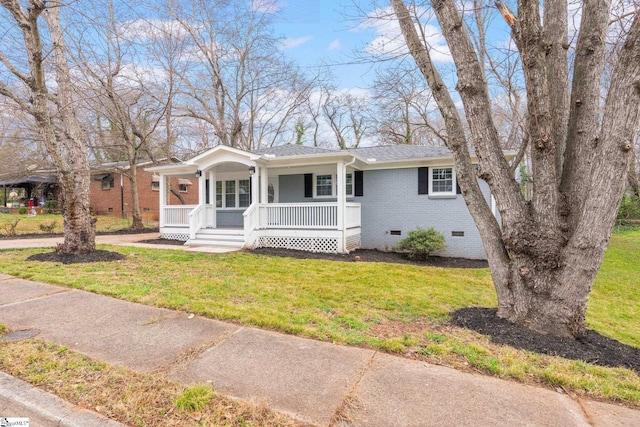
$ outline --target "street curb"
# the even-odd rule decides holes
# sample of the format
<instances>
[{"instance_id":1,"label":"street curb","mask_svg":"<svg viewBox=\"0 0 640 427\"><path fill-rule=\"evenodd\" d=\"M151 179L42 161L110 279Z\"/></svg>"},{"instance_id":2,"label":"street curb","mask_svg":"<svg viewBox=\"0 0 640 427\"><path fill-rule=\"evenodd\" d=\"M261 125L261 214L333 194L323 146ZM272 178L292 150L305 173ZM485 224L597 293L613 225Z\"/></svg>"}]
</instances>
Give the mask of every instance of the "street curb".
<instances>
[{"instance_id":1,"label":"street curb","mask_svg":"<svg viewBox=\"0 0 640 427\"><path fill-rule=\"evenodd\" d=\"M25 382L0 371L0 417L15 418L28 418L30 426L83 427L124 427L125 425L109 419L102 415L73 405L54 395L36 388Z\"/></svg>"}]
</instances>

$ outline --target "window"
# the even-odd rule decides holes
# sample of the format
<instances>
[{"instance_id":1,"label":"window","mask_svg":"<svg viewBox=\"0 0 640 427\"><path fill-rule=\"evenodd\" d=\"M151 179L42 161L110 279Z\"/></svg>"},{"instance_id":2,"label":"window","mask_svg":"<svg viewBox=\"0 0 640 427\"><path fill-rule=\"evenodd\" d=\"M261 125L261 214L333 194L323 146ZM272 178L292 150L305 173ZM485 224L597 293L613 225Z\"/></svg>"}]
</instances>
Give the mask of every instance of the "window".
<instances>
[{"instance_id":1,"label":"window","mask_svg":"<svg viewBox=\"0 0 640 427\"><path fill-rule=\"evenodd\" d=\"M331 197L333 194L333 175L316 175L316 197Z\"/></svg>"},{"instance_id":2,"label":"window","mask_svg":"<svg viewBox=\"0 0 640 427\"><path fill-rule=\"evenodd\" d=\"M327 174L321 174L317 175L314 175L315 179L315 190L314 197L322 198L331 197L337 197L336 189L334 183L337 183L337 178L335 175ZM347 196L352 197L354 188L353 177L353 173L347 173L345 179L345 188Z\"/></svg>"},{"instance_id":3,"label":"window","mask_svg":"<svg viewBox=\"0 0 640 427\"><path fill-rule=\"evenodd\" d=\"M236 208L236 183L235 179L230 181L225 181L225 208Z\"/></svg>"},{"instance_id":4,"label":"window","mask_svg":"<svg viewBox=\"0 0 640 427\"><path fill-rule=\"evenodd\" d=\"M179 184L178 187L179 192L184 193L186 193L188 190L188 186L185 184Z\"/></svg>"},{"instance_id":5,"label":"window","mask_svg":"<svg viewBox=\"0 0 640 427\"><path fill-rule=\"evenodd\" d=\"M108 174L102 178L102 190L109 190L114 187L114 178L112 174Z\"/></svg>"},{"instance_id":6,"label":"window","mask_svg":"<svg viewBox=\"0 0 640 427\"><path fill-rule=\"evenodd\" d=\"M349 196L353 196L353 174L346 174L345 187L346 185L346 195Z\"/></svg>"},{"instance_id":7,"label":"window","mask_svg":"<svg viewBox=\"0 0 640 427\"><path fill-rule=\"evenodd\" d=\"M222 181L216 181L216 207L218 208L222 208Z\"/></svg>"},{"instance_id":8,"label":"window","mask_svg":"<svg viewBox=\"0 0 640 427\"><path fill-rule=\"evenodd\" d=\"M455 183L455 175L452 167L445 167L443 168L430 168L431 175L429 185L430 183L430 189L429 193L433 195L454 195L456 190Z\"/></svg>"},{"instance_id":9,"label":"window","mask_svg":"<svg viewBox=\"0 0 640 427\"><path fill-rule=\"evenodd\" d=\"M226 180L224 181L216 181L216 207L224 209L245 208L251 205L251 180Z\"/></svg>"},{"instance_id":10,"label":"window","mask_svg":"<svg viewBox=\"0 0 640 427\"><path fill-rule=\"evenodd\" d=\"M160 187L160 177L156 175L155 174L152 178L151 187L152 191L159 191Z\"/></svg>"},{"instance_id":11,"label":"window","mask_svg":"<svg viewBox=\"0 0 640 427\"><path fill-rule=\"evenodd\" d=\"M238 199L239 203L239 207L248 207L251 202L250 184L250 180L239 180L238 183L239 193L239 197Z\"/></svg>"}]
</instances>

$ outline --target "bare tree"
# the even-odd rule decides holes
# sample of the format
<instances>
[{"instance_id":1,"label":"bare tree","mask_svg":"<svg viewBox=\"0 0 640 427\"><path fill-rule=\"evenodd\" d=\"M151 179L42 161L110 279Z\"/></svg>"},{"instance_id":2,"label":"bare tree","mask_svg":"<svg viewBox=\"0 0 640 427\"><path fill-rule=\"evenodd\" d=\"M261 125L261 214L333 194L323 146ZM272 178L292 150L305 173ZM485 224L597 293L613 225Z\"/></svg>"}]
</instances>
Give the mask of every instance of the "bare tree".
<instances>
[{"instance_id":1,"label":"bare tree","mask_svg":"<svg viewBox=\"0 0 640 427\"><path fill-rule=\"evenodd\" d=\"M442 145L446 134L445 130L439 115L435 114L435 106L431 92L417 69L402 64L398 67L390 68L378 72L372 88L373 94L373 104L375 111L376 133L380 143L387 144Z\"/></svg>"},{"instance_id":2,"label":"bare tree","mask_svg":"<svg viewBox=\"0 0 640 427\"><path fill-rule=\"evenodd\" d=\"M132 229L144 229L139 201L137 167L140 160L152 158L161 137L157 136L159 127L164 126L169 103L173 96L172 87L166 93L164 85L156 83L166 80L167 76L153 67L152 56L141 43L148 39L156 39L167 34L165 30L157 29L143 20L124 20L122 16L131 16L130 10L116 10L113 2L108 1L95 8L98 14L92 21L92 29L87 37L79 37L76 41L76 59L82 82L78 83L86 95L86 108L95 112L97 126L96 133L101 136L95 139L94 152L104 151L109 161L127 161L127 167L118 168L118 172L128 178L131 197ZM107 130L101 127L108 124Z\"/></svg>"},{"instance_id":3,"label":"bare tree","mask_svg":"<svg viewBox=\"0 0 640 427\"><path fill-rule=\"evenodd\" d=\"M323 118L327 121L333 133L337 146L341 149L356 148L360 145L367 133L368 117L368 104L367 99L363 96L359 96L352 93L325 87L322 91L322 100L321 109L323 114Z\"/></svg>"},{"instance_id":4,"label":"bare tree","mask_svg":"<svg viewBox=\"0 0 640 427\"><path fill-rule=\"evenodd\" d=\"M586 0L582 4L582 20L569 74L567 1L546 0L541 10L538 2L518 1L518 16L499 0L497 6L512 30L512 35L521 57L527 97L525 134L531 145L531 161L534 180L532 201L526 202L503 154L493 116L488 87L478 56L455 0L438 0L431 3L455 62L458 78L456 88L461 97L469 130L467 135L451 94L431 59L430 53L418 36L415 23L402 0L390 0L407 45L431 89L447 127L447 146L452 152L458 180L465 200L482 236L498 298L498 315L544 333L575 337L584 331L587 300L606 249L626 182L633 145L640 119L640 16L634 13L617 59L604 106L600 106L601 78L605 63L605 45L610 3ZM480 163L481 177L489 184L501 215L502 227L496 220L481 193L470 160L468 145L474 147Z\"/></svg>"},{"instance_id":5,"label":"bare tree","mask_svg":"<svg viewBox=\"0 0 640 427\"><path fill-rule=\"evenodd\" d=\"M60 186L64 200L64 241L57 250L64 253L85 253L95 250L95 219L91 216L89 208L89 185L90 181L87 150L87 138L77 118L76 105L67 57L67 50L60 17L61 5L58 1L29 0L26 9L19 0L2 0L3 43L12 50L0 51L1 72L7 78L0 80L0 94L14 103L15 107L32 116L40 133L42 142L56 167ZM55 82L47 79L52 75ZM56 88L51 92L49 85Z\"/></svg>"},{"instance_id":6,"label":"bare tree","mask_svg":"<svg viewBox=\"0 0 640 427\"><path fill-rule=\"evenodd\" d=\"M311 85L291 62L286 61L279 47L279 40L272 35L271 15L251 8L251 2L237 2L192 0L170 5L167 15L178 22L189 36L187 68L178 74L184 86L174 104L177 115L191 118L206 124L205 130L216 136L211 142L250 150L263 145L272 145L283 141L290 142L293 138L296 119L295 113L304 103Z\"/></svg>"}]
</instances>

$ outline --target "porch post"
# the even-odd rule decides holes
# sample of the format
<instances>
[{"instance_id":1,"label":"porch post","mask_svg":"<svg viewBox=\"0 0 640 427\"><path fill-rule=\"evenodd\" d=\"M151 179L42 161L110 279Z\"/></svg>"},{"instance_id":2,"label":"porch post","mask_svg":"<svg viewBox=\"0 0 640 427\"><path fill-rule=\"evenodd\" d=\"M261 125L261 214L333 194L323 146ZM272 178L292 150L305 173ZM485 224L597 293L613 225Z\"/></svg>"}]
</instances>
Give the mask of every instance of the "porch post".
<instances>
[{"instance_id":1,"label":"porch post","mask_svg":"<svg viewBox=\"0 0 640 427\"><path fill-rule=\"evenodd\" d=\"M212 213L213 211L212 217L210 221L212 228L217 228L217 215L216 194L216 190L217 172L215 167L208 172L209 186L209 200L212 207Z\"/></svg>"},{"instance_id":2,"label":"porch post","mask_svg":"<svg viewBox=\"0 0 640 427\"><path fill-rule=\"evenodd\" d=\"M198 180L198 188L199 192L198 199L198 205L204 205L206 201L206 175L207 175L203 170Z\"/></svg>"},{"instance_id":3,"label":"porch post","mask_svg":"<svg viewBox=\"0 0 640 427\"><path fill-rule=\"evenodd\" d=\"M346 178L345 173L346 169L343 161L337 163L336 185L337 185L336 191L337 197L337 227L340 232L341 237L338 243L338 250L341 252L345 252L344 226L345 222L346 202L346 193L345 182Z\"/></svg>"},{"instance_id":4,"label":"porch post","mask_svg":"<svg viewBox=\"0 0 640 427\"><path fill-rule=\"evenodd\" d=\"M250 180L251 190L251 197L250 204L257 203L259 202L260 192L260 178L262 170L261 166L256 165L254 174L252 175Z\"/></svg>"},{"instance_id":5,"label":"porch post","mask_svg":"<svg viewBox=\"0 0 640 427\"><path fill-rule=\"evenodd\" d=\"M160 175L159 186L159 226L162 227L165 225L165 208L167 204L167 175Z\"/></svg>"},{"instance_id":6,"label":"porch post","mask_svg":"<svg viewBox=\"0 0 640 427\"><path fill-rule=\"evenodd\" d=\"M260 203L268 203L268 171L266 167L264 166L263 165L260 169L260 200L259 198Z\"/></svg>"}]
</instances>

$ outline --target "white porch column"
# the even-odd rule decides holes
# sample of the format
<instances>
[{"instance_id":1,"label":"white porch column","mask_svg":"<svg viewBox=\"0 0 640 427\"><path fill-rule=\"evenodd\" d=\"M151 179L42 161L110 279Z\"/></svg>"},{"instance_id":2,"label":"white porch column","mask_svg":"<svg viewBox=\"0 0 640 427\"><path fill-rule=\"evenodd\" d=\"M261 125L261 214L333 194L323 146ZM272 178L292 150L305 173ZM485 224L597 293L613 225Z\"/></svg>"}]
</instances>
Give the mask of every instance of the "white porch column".
<instances>
[{"instance_id":1,"label":"white porch column","mask_svg":"<svg viewBox=\"0 0 640 427\"><path fill-rule=\"evenodd\" d=\"M200 205L204 205L206 201L206 173L202 170L200 176L198 180L199 190L199 197L198 204Z\"/></svg>"},{"instance_id":2,"label":"white porch column","mask_svg":"<svg viewBox=\"0 0 640 427\"><path fill-rule=\"evenodd\" d=\"M260 192L260 179L262 168L256 164L255 168L255 172L251 176L250 182L251 188L251 197L250 204L257 203L259 202Z\"/></svg>"},{"instance_id":3,"label":"white porch column","mask_svg":"<svg viewBox=\"0 0 640 427\"><path fill-rule=\"evenodd\" d=\"M346 170L344 162L338 162L337 165L336 183L337 187L336 189L338 210L337 214L338 230L344 231L345 218L346 210L346 190L345 186L346 176Z\"/></svg>"},{"instance_id":4,"label":"white porch column","mask_svg":"<svg viewBox=\"0 0 640 427\"><path fill-rule=\"evenodd\" d=\"M210 221L212 228L217 228L217 217L216 194L216 188L217 172L215 167L208 172L209 186L209 200L212 207L213 214L211 219L210 217Z\"/></svg>"},{"instance_id":5,"label":"white porch column","mask_svg":"<svg viewBox=\"0 0 640 427\"><path fill-rule=\"evenodd\" d=\"M259 202L262 203L268 203L268 172L267 168L263 166L263 167L260 168L260 197Z\"/></svg>"},{"instance_id":6,"label":"white porch column","mask_svg":"<svg viewBox=\"0 0 640 427\"><path fill-rule=\"evenodd\" d=\"M167 175L160 175L159 186L159 226L162 227L165 225L165 208L167 205Z\"/></svg>"}]
</instances>

